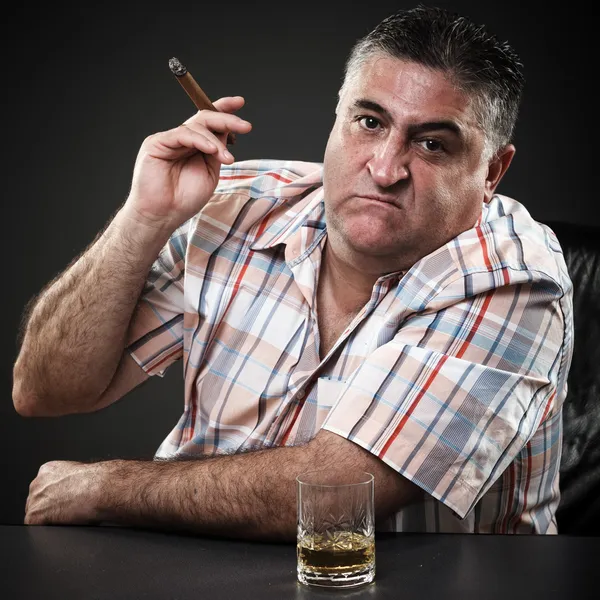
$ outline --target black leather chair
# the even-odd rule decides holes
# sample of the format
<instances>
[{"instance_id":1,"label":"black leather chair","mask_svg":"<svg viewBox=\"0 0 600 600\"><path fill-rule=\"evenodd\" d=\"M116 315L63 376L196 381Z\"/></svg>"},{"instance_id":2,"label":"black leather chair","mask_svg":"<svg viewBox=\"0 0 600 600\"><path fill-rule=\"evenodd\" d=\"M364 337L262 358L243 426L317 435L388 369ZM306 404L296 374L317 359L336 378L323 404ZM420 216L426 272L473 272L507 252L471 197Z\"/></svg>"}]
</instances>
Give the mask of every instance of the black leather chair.
<instances>
[{"instance_id":1,"label":"black leather chair","mask_svg":"<svg viewBox=\"0 0 600 600\"><path fill-rule=\"evenodd\" d=\"M573 284L574 336L574 353L568 381L568 392L563 411L564 435L561 468L561 501L556 514L559 534L582 535L600 535L600 228L550 221L546 224L551 227L560 241Z\"/></svg>"}]
</instances>

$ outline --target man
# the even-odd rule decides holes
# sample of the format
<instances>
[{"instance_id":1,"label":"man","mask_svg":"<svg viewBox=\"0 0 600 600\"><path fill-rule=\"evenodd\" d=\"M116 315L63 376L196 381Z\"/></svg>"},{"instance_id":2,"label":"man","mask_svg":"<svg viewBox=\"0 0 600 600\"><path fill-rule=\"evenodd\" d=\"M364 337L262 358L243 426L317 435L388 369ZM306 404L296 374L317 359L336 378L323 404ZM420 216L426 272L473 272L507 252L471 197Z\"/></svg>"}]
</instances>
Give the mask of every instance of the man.
<instances>
[{"instance_id":1,"label":"man","mask_svg":"<svg viewBox=\"0 0 600 600\"><path fill-rule=\"evenodd\" d=\"M224 144L228 133L247 134L252 125L233 114L244 105L241 96L215 101L218 112L200 111L181 126L146 138L136 161L130 195L108 227L82 256L40 294L29 316L14 374L14 404L22 415L53 415L100 410L179 359L184 363L185 409L180 421L158 449L155 461L54 462L43 465L31 486L24 519L28 524L109 522L177 528L254 539L294 539L296 526L295 477L315 468L358 469L374 473L378 530L555 533L561 439L561 413L572 349L571 286L557 239L516 201L495 191L516 152L511 140L523 83L522 68L512 49L466 19L437 9L421 7L392 15L356 44L350 57L323 163L234 160Z\"/></svg>"}]
</instances>

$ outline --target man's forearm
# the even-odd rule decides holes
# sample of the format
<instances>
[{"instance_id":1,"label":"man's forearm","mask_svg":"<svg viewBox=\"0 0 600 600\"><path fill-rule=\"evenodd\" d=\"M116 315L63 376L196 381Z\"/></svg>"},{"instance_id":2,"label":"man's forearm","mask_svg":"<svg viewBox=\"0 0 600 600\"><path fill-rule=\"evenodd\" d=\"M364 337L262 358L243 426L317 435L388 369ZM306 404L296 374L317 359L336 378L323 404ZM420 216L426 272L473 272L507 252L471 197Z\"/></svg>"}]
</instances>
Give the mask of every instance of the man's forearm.
<instances>
[{"instance_id":1,"label":"man's forearm","mask_svg":"<svg viewBox=\"0 0 600 600\"><path fill-rule=\"evenodd\" d=\"M98 520L137 526L177 529L237 538L286 541L293 540L296 534L296 477L300 472L315 468L311 451L306 447L285 447L229 456L196 460L144 461L117 460L98 464L102 484L96 513Z\"/></svg>"},{"instance_id":2,"label":"man's forearm","mask_svg":"<svg viewBox=\"0 0 600 600\"><path fill-rule=\"evenodd\" d=\"M40 295L27 323L20 352L14 368L14 394L15 406L21 404L27 413L28 406L41 405L48 414L68 412L97 398L109 384L119 362L125 343L126 332L150 266L168 239L168 233L138 226L122 209L104 232L86 252Z\"/></svg>"},{"instance_id":3,"label":"man's forearm","mask_svg":"<svg viewBox=\"0 0 600 600\"><path fill-rule=\"evenodd\" d=\"M111 461L99 463L95 483L99 491L92 495L90 511L92 521L107 521L126 525L185 530L228 537L269 541L292 541L296 535L296 477L303 472L319 469L334 469L341 473L352 471L367 471L375 475L375 519L384 519L404 505L422 499L422 490L400 476L376 457L359 446L329 431L322 431L312 440L303 446L275 448L242 454L197 460L151 461ZM55 522L51 519L40 522Z\"/></svg>"},{"instance_id":4,"label":"man's forearm","mask_svg":"<svg viewBox=\"0 0 600 600\"><path fill-rule=\"evenodd\" d=\"M278 541L294 540L296 530L296 478L300 473L316 469L333 469L340 473L352 471L365 471L373 474L375 479L375 519L384 519L404 505L422 499L422 490L402 477L378 458L358 445L336 434L322 430L308 443L301 446L276 448L214 458L164 461L141 461L119 460L88 464L66 461L54 461L44 464L31 485L26 507L25 524L82 524L109 522L131 526L153 527L171 530L184 530L236 538Z\"/></svg>"}]
</instances>

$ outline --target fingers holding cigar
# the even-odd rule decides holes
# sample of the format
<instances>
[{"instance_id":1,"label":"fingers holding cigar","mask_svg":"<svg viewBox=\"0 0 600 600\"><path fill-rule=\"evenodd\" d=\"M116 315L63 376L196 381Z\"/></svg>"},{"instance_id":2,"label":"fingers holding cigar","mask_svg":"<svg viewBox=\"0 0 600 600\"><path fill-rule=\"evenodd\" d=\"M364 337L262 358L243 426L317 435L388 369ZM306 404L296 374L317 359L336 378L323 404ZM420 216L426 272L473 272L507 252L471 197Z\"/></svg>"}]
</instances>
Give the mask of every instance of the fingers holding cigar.
<instances>
[{"instance_id":1,"label":"fingers holding cigar","mask_svg":"<svg viewBox=\"0 0 600 600\"><path fill-rule=\"evenodd\" d=\"M227 149L227 141L236 134L246 134L252 129L252 125L235 114L245 103L242 96L223 97L212 104L190 75L180 63L172 61L172 71L193 101L198 111L181 125L149 136L142 143L135 163L130 194L125 205L127 214L135 221L156 227L156 223L172 231L202 209L210 199L219 181L221 164L232 164L235 159Z\"/></svg>"},{"instance_id":2,"label":"fingers holding cigar","mask_svg":"<svg viewBox=\"0 0 600 600\"><path fill-rule=\"evenodd\" d=\"M208 110L217 111L226 110L223 106L223 102L213 104L204 91L184 65L175 57L169 59L169 68L179 83L199 110ZM244 102L243 98L236 96L233 110L236 110L242 106ZM235 133L230 131L227 136L226 141L230 144L235 143ZM234 100L232 98L221 100ZM241 104L237 104L241 101Z\"/></svg>"},{"instance_id":3,"label":"fingers holding cigar","mask_svg":"<svg viewBox=\"0 0 600 600\"><path fill-rule=\"evenodd\" d=\"M245 103L245 99L240 96L234 96L230 97L225 97L215 100L214 109L206 108L199 108L196 114L183 123L186 123L195 116L205 111L211 111L217 114L220 113L224 113L231 114L239 110Z\"/></svg>"},{"instance_id":4,"label":"fingers holding cigar","mask_svg":"<svg viewBox=\"0 0 600 600\"><path fill-rule=\"evenodd\" d=\"M241 96L232 96L228 97L223 97L215 101L213 105L216 110L221 112L232 113L240 109L244 106L245 102L245 98Z\"/></svg>"},{"instance_id":5,"label":"fingers holding cigar","mask_svg":"<svg viewBox=\"0 0 600 600\"><path fill-rule=\"evenodd\" d=\"M156 158L164 160L178 160L200 152L206 155L211 155L220 162L231 164L234 159L226 146L226 138L228 134L233 133L246 134L252 129L251 123L242 119L236 115L225 112L206 110L201 110L188 119L179 127L151 136L153 142L151 146L150 155ZM223 104L227 107L229 99L224 98Z\"/></svg>"},{"instance_id":6,"label":"fingers holding cigar","mask_svg":"<svg viewBox=\"0 0 600 600\"><path fill-rule=\"evenodd\" d=\"M244 134L249 132L252 128L251 123L239 117L228 112L219 112L208 110L201 110L193 116L186 120L181 126L189 129L197 133L207 139L214 148L213 152L207 151L207 153L218 153L223 157L227 159L225 162L230 162L231 155L227 149L226 144L226 139L229 134L234 133ZM230 107L231 103L228 104L228 98L224 98L222 105Z\"/></svg>"},{"instance_id":7,"label":"fingers holding cigar","mask_svg":"<svg viewBox=\"0 0 600 600\"><path fill-rule=\"evenodd\" d=\"M154 158L163 160L176 161L201 153L207 157L211 156L222 163L230 164L235 160L221 141L208 130L197 129L190 125L183 125L172 130L167 131L153 137L153 146L149 151L149 155Z\"/></svg>"},{"instance_id":8,"label":"fingers holding cigar","mask_svg":"<svg viewBox=\"0 0 600 600\"><path fill-rule=\"evenodd\" d=\"M202 115L209 117L214 116L218 117L222 115L230 115L241 121L250 125L250 123L232 114L243 106L245 102L244 98L240 96L236 96L234 97L224 97L215 101L215 107L219 110L205 109L200 109L191 117L184 122L184 124Z\"/></svg>"}]
</instances>

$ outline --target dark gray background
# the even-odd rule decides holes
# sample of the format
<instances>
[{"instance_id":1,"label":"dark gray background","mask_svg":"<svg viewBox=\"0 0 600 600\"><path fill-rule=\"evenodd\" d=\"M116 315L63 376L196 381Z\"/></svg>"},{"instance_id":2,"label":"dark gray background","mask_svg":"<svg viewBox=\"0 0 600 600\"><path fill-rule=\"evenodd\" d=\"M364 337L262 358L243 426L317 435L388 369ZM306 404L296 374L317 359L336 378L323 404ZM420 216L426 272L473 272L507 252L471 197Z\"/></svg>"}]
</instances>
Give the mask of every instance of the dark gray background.
<instances>
[{"instance_id":1,"label":"dark gray background","mask_svg":"<svg viewBox=\"0 0 600 600\"><path fill-rule=\"evenodd\" d=\"M3 97L3 225L5 229L4 264L5 333L2 337L2 401L0 408L2 479L0 499L0 523L21 522L28 486L42 463L54 459L80 460L123 457L150 457L182 412L183 394L180 366L175 364L164 379L155 378L118 403L98 413L52 419L24 419L16 414L10 401L18 325L25 303L87 246L127 196L137 150L146 135L178 125L196 110L168 69L168 59L175 55L185 64L212 100L224 95L245 95L246 105L239 114L253 123L255 129L232 148L237 159L280 158L321 161L333 115L344 61L351 44L391 12L413 3L374 0L366 2L274 3L186 2L102 4L56 8L30 4L9 8L2 29L5 91ZM600 224L592 189L592 163L596 163L596 109L593 113L589 81L597 77L597 52L592 53L591 17L570 1L561 11L552 12L542 3L511 2L493 3L473 0L437 3L469 15L512 43L525 63L528 83L516 135L517 155L498 191L521 200L537 219Z\"/></svg>"}]
</instances>

